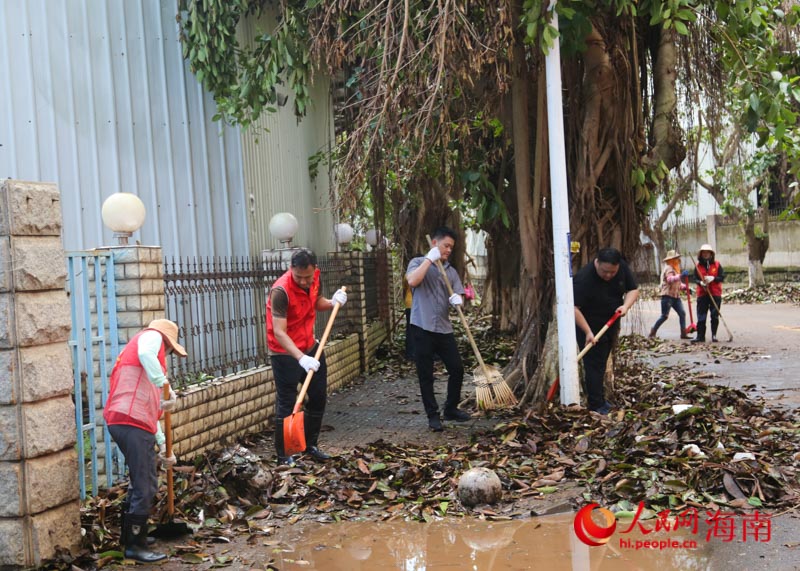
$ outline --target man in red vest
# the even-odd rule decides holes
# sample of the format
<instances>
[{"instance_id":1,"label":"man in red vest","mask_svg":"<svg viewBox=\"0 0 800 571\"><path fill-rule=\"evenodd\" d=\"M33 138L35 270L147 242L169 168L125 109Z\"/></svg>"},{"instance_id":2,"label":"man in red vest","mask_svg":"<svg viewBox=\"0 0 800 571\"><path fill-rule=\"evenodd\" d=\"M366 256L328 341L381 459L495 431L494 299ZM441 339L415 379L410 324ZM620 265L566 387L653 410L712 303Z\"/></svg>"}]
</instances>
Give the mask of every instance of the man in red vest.
<instances>
[{"instance_id":1,"label":"man in red vest","mask_svg":"<svg viewBox=\"0 0 800 571\"><path fill-rule=\"evenodd\" d=\"M274 441L278 463L293 466L296 460L285 453L283 437L283 420L292 413L298 393L298 387L311 369L315 372L307 392L308 399L304 407L306 451L313 459L324 461L331 457L317 448L327 397L327 369L324 353L318 362L314 357L318 342L314 339L314 324L317 311L329 311L337 303L344 305L347 300L345 291L338 289L330 299L320 296L320 271L317 267L317 258L311 250L301 249L292 256L289 270L280 277L272 286L267 304L266 317L267 339L277 396Z\"/></svg>"},{"instance_id":2,"label":"man in red vest","mask_svg":"<svg viewBox=\"0 0 800 571\"><path fill-rule=\"evenodd\" d=\"M188 356L185 350L178 342L178 325L166 319L156 319L129 341L118 357L111 374L109 395L103 413L110 434L125 457L130 479L126 500L123 507L120 543L124 546L124 557L143 562L154 562L164 559L167 555L148 550L147 521L157 490L156 454L154 446L159 445L158 458L163 465L173 465L176 461L175 456L166 457L165 437L158 422L162 412L172 410L176 403L176 394L169 388L170 400L162 400L164 383L168 383L166 356L173 352L182 357Z\"/></svg>"}]
</instances>

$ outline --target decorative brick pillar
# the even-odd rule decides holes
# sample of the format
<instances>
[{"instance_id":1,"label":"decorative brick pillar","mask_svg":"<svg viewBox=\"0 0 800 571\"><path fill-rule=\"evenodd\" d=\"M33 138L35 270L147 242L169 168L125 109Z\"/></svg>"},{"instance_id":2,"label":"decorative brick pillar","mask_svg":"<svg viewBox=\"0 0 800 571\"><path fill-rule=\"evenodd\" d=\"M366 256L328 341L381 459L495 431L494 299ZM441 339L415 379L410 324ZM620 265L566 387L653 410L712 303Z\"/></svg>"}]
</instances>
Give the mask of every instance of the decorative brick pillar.
<instances>
[{"instance_id":1,"label":"decorative brick pillar","mask_svg":"<svg viewBox=\"0 0 800 571\"><path fill-rule=\"evenodd\" d=\"M117 307L117 314L120 349L124 346L133 336L155 319L165 318L165 303L163 269L163 254L160 246L120 246L107 249L113 252Z\"/></svg>"},{"instance_id":2,"label":"decorative brick pillar","mask_svg":"<svg viewBox=\"0 0 800 571\"><path fill-rule=\"evenodd\" d=\"M329 258L336 258L345 260L347 269L347 302L340 310L337 319L342 319L347 321L352 331L358 334L360 348L360 368L362 372L368 372L369 365L368 356L368 337L364 253L360 251L352 251L348 252L329 252Z\"/></svg>"},{"instance_id":3,"label":"decorative brick pillar","mask_svg":"<svg viewBox=\"0 0 800 571\"><path fill-rule=\"evenodd\" d=\"M71 326L69 301L65 290L66 264L61 239L61 220L60 193L55 185L5 180L0 188L0 568L29 568L54 557L58 548L77 549L81 541L78 466L76 451L75 409L71 395L72 387L71 358L67 342Z\"/></svg>"}]
</instances>

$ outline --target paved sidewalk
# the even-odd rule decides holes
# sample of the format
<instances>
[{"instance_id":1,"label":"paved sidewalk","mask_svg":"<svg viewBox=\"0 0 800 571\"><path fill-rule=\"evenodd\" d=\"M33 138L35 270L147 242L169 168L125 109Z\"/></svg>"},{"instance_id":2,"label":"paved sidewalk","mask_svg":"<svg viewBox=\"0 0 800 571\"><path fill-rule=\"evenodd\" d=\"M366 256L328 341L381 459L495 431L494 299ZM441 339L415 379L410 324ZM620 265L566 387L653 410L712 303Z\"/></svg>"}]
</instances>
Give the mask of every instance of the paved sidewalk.
<instances>
[{"instance_id":1,"label":"paved sidewalk","mask_svg":"<svg viewBox=\"0 0 800 571\"><path fill-rule=\"evenodd\" d=\"M460 423L444 421L445 430L439 434L429 430L420 395L415 369L412 363L403 363L372 372L350 387L329 396L320 443L326 451L338 453L346 452L356 446L364 445L381 439L399 445L409 443L434 446L468 444L472 435L495 425L497 421L480 415L471 421ZM445 397L447 380L443 365L437 361L435 389L437 400L441 408ZM462 390L462 398L474 392L471 376L467 373ZM389 350L394 349L388 343L384 346Z\"/></svg>"}]
</instances>

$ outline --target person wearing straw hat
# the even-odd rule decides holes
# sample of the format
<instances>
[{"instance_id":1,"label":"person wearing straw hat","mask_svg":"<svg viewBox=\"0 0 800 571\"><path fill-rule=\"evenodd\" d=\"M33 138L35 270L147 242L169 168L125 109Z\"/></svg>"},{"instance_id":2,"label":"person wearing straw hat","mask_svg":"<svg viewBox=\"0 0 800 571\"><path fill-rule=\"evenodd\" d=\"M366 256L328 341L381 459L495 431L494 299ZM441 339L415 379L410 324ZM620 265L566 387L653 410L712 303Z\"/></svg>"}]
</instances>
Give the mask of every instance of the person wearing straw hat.
<instances>
[{"instance_id":1,"label":"person wearing straw hat","mask_svg":"<svg viewBox=\"0 0 800 571\"><path fill-rule=\"evenodd\" d=\"M302 384L309 370L315 371L307 392L308 399L304 408L304 434L306 441L306 454L319 461L329 460L330 456L318 448L318 441L327 400L327 368L324 352L318 360L314 358L318 343L314 337L314 325L317 311L330 311L336 303L343 306L347 300L346 292L339 288L330 299L320 296L320 274L315 253L305 248L299 250L292 255L289 269L272 285L266 308L266 333L277 397L274 442L278 464L292 466L297 464L293 456L286 454L284 443L284 419L292 414L298 395L298 384Z\"/></svg>"},{"instance_id":2,"label":"person wearing straw hat","mask_svg":"<svg viewBox=\"0 0 800 571\"><path fill-rule=\"evenodd\" d=\"M110 434L124 456L129 472L129 485L126 500L123 504L120 542L126 558L148 563L163 560L166 554L148 550L147 521L158 488L156 466L157 458L163 466L176 464L175 456L166 457L166 442L159 421L162 412L173 410L176 404L176 395L170 387L168 400L163 400L163 385L168 382L166 375L166 356L173 353L186 358L186 350L178 342L178 326L167 318L150 321L148 326L131 338L119 355L111 374L109 394L103 413ZM157 456L155 451L156 446L160 448Z\"/></svg>"},{"instance_id":3,"label":"person wearing straw hat","mask_svg":"<svg viewBox=\"0 0 800 571\"><path fill-rule=\"evenodd\" d=\"M442 226L433 231L431 249L425 256L415 257L409 263L406 273L406 280L413 290L409 332L412 336L412 344L423 404L430 429L435 432L443 431L442 419L463 422L470 420L470 414L458 408L463 383L464 369L449 317L449 307L463 304L464 288L456 270L449 262L456 240L456 234L452 229ZM447 395L441 417L434 392L434 358L437 354L441 358L448 373ZM441 261L455 293L450 295L443 277L435 265L437 260Z\"/></svg>"},{"instance_id":4,"label":"person wearing straw hat","mask_svg":"<svg viewBox=\"0 0 800 571\"><path fill-rule=\"evenodd\" d=\"M723 267L715 258L715 252L711 244L703 244L698 251L694 277L697 287L696 291L697 325L697 334L692 343L706 342L706 335L708 314L710 310L712 342L717 342L717 332L719 324L719 309L722 303L722 286L725 276Z\"/></svg>"},{"instance_id":5,"label":"person wearing straw hat","mask_svg":"<svg viewBox=\"0 0 800 571\"><path fill-rule=\"evenodd\" d=\"M614 248L609 247L600 249L595 259L577 272L573 280L574 307L577 339L579 347L584 347L591 343L595 346L584 356L584 385L587 396L589 410L608 415L612 405L605 400L604 379L608 359L619 331L619 321L615 322L605 335L596 340L593 332L598 332L612 315L618 312L623 317L638 298L639 292L635 277L627 264L622 258L621 252Z\"/></svg>"},{"instance_id":6,"label":"person wearing straw hat","mask_svg":"<svg viewBox=\"0 0 800 571\"><path fill-rule=\"evenodd\" d=\"M682 278L688 277L688 271L680 271L680 254L674 250L669 250L663 260L664 264L661 274L661 314L649 332L649 338L654 338L661 325L668 319L670 310L674 309L680 320L680 339L691 339L686 330L686 316L680 296L681 291L685 290L687 286L682 282Z\"/></svg>"}]
</instances>

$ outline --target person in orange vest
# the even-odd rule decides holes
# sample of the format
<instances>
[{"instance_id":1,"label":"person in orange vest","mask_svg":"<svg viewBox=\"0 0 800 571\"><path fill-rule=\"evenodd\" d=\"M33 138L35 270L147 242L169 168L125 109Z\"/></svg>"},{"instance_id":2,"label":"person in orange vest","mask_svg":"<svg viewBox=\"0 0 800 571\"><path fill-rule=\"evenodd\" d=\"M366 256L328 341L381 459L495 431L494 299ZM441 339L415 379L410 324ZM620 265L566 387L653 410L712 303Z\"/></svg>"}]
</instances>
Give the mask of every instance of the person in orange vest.
<instances>
[{"instance_id":1,"label":"person in orange vest","mask_svg":"<svg viewBox=\"0 0 800 571\"><path fill-rule=\"evenodd\" d=\"M715 252L711 244L705 244L700 247L694 277L697 284L696 294L697 320L697 336L690 342L695 343L705 342L707 317L710 310L712 342L717 342L717 332L719 324L719 309L722 303L722 284L725 278L723 266L715 258ZM712 296L716 304L716 308L711 300Z\"/></svg>"},{"instance_id":2,"label":"person in orange vest","mask_svg":"<svg viewBox=\"0 0 800 571\"><path fill-rule=\"evenodd\" d=\"M166 357L173 352L182 357L188 356L185 350L178 342L178 327L174 322L164 319L150 321L148 326L133 337L120 353L111 374L109 394L103 413L110 434L124 456L129 472L129 484L126 500L123 504L120 542L126 558L144 562L155 562L167 558L165 554L149 550L148 545L152 539L147 537L148 519L158 487L156 464L157 457L163 466L174 465L176 461L174 454L167 458L165 438L158 420L163 412L173 410L176 404L176 395L170 387L168 400L163 400L163 385L168 383ZM156 446L160 448L157 456L155 451Z\"/></svg>"},{"instance_id":3,"label":"person in orange vest","mask_svg":"<svg viewBox=\"0 0 800 571\"><path fill-rule=\"evenodd\" d=\"M298 387L310 370L315 371L307 392L308 399L304 408L304 424L307 454L316 460L323 461L331 458L317 447L327 399L327 369L324 353L318 362L314 357L318 344L314 337L314 325L317 311L329 311L337 303L344 305L347 300L346 292L339 288L330 299L320 296L320 273L314 251L302 249L292 255L289 269L272 286L266 308L266 332L277 397L274 442L278 463L291 466L296 464L295 459L284 452L283 420L292 413L298 393Z\"/></svg>"}]
</instances>

